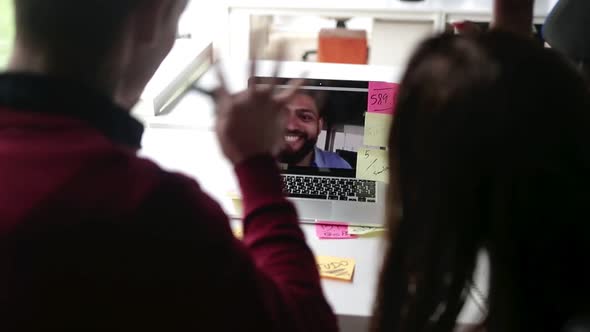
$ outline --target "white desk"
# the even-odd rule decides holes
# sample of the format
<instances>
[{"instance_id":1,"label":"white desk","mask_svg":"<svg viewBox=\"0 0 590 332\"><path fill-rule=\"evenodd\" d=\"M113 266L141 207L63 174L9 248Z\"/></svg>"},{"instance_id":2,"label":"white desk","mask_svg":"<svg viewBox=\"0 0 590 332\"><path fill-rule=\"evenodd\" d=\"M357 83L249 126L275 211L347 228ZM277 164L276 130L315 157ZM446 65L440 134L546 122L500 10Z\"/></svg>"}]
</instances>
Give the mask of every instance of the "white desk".
<instances>
[{"instance_id":1,"label":"white desk","mask_svg":"<svg viewBox=\"0 0 590 332\"><path fill-rule=\"evenodd\" d=\"M213 123L213 112L211 100L194 92L188 92L169 116L148 120L146 132L144 136L142 155L149 157L167 169L181 172L198 180L203 189L218 201L229 215L237 213L228 194L238 188L231 166L223 157L211 128ZM316 237L314 225L302 225L307 240L315 254L353 258L358 262L353 283L324 280L323 284L326 295L335 312L339 315L369 317L372 312L377 286L380 264L384 251L381 237L362 238L353 240L320 240ZM355 71L362 71L366 67L318 64L302 64L290 63L284 68L288 72L301 72L303 65L310 70L310 77L316 76L318 67L335 69L329 78L334 79L359 76ZM479 318L478 308L469 302L459 320L462 324L477 322ZM377 72L369 73L376 80L392 80L394 74L399 75L399 70L372 68ZM233 81L238 81L233 87L238 89L244 85L244 70L232 71ZM484 280L488 273L485 269L477 275L477 280ZM270 72L269 63L263 63L261 71ZM247 68L246 64L232 68Z\"/></svg>"},{"instance_id":2,"label":"white desk","mask_svg":"<svg viewBox=\"0 0 590 332\"><path fill-rule=\"evenodd\" d=\"M217 200L228 214L235 216L236 212L228 193L237 189L236 181L230 165L223 159L213 133L207 130L191 129L147 129L143 142L144 147L142 154L148 156L165 168L178 171L197 179L204 190ZM355 258L358 264L355 274L354 284L341 282L329 281L324 282L326 294L337 313L341 315L370 316L376 288L376 278L378 274L378 262L382 256L381 237L351 240L323 241L316 238L314 226L310 225L303 225L307 239L313 250L318 255L323 255Z\"/></svg>"}]
</instances>

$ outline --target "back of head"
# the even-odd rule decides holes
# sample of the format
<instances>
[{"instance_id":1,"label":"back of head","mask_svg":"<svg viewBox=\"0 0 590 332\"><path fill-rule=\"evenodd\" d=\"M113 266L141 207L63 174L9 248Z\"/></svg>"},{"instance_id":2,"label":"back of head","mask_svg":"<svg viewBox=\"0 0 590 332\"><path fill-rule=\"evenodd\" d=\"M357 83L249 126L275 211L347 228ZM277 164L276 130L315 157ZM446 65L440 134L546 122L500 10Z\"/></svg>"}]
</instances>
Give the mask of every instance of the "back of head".
<instances>
[{"instance_id":1,"label":"back of head","mask_svg":"<svg viewBox=\"0 0 590 332\"><path fill-rule=\"evenodd\" d=\"M174 44L179 20L189 0L55 0L51 1L35 0L15 0L16 32L15 49L8 69L12 71L21 71L68 79L99 90L110 97L115 97L122 106L129 108L137 101L145 86Z\"/></svg>"},{"instance_id":2,"label":"back of head","mask_svg":"<svg viewBox=\"0 0 590 332\"><path fill-rule=\"evenodd\" d=\"M116 43L120 40L125 23L131 12L140 4L142 0L87 0L83 1L69 0L56 0L52 1L34 0L14 0L17 31L17 38L23 43L23 47L46 54L56 65L68 66L79 61L92 65L99 65L99 59L103 59ZM90 72L96 68L89 68Z\"/></svg>"},{"instance_id":3,"label":"back of head","mask_svg":"<svg viewBox=\"0 0 590 332\"><path fill-rule=\"evenodd\" d=\"M590 2L582 0L559 0L549 15L543 27L543 31L544 39L550 44L552 48L559 50L577 62L586 62L590 61L590 44L587 39L590 32L590 26L586 23L590 17Z\"/></svg>"},{"instance_id":4,"label":"back of head","mask_svg":"<svg viewBox=\"0 0 590 332\"><path fill-rule=\"evenodd\" d=\"M390 158L392 165L391 207L401 205L403 216L400 220L392 208L389 214L390 244L384 264L374 326L377 331L452 331L466 297L480 249L489 252L491 266L489 308L486 322L487 331L557 330L571 317L584 310L583 280L589 276L579 260L588 255L584 235L590 234L581 217L590 195L588 178L589 160L584 145L589 142L590 120L584 81L560 57L527 41L498 31L476 36L441 36L426 41L417 51L411 61L399 92L396 116L390 139Z\"/></svg>"}]
</instances>

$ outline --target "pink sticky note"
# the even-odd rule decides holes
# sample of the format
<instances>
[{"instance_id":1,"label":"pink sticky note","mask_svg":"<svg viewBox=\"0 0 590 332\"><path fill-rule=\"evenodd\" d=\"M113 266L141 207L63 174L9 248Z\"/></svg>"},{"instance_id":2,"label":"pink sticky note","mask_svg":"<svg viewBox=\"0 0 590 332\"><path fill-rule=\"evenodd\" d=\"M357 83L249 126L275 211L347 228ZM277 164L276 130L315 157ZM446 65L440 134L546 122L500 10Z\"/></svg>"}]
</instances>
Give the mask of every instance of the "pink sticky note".
<instances>
[{"instance_id":1,"label":"pink sticky note","mask_svg":"<svg viewBox=\"0 0 590 332\"><path fill-rule=\"evenodd\" d=\"M368 101L367 112L371 113L388 114L394 114L394 107L399 85L394 83L378 82L370 82L369 85Z\"/></svg>"},{"instance_id":2,"label":"pink sticky note","mask_svg":"<svg viewBox=\"0 0 590 332\"><path fill-rule=\"evenodd\" d=\"M359 237L355 235L350 235L348 232L348 225L344 223L325 222L319 221L316 225L316 233L319 239L355 239Z\"/></svg>"}]
</instances>

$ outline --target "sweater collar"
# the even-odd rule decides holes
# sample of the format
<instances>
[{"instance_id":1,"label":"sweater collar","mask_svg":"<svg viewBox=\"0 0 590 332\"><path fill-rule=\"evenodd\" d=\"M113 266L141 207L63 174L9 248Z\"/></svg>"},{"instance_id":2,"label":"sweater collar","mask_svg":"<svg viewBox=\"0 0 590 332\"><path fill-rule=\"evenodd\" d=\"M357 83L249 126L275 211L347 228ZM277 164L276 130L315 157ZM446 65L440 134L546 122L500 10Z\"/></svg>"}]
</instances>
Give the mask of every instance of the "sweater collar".
<instances>
[{"instance_id":1,"label":"sweater collar","mask_svg":"<svg viewBox=\"0 0 590 332\"><path fill-rule=\"evenodd\" d=\"M135 149L140 148L144 128L142 124L131 116L129 112L115 104L112 99L78 83L61 79L57 79L35 74L23 73L2 73L0 77L0 106L17 111L26 111L65 116L85 121L115 143L125 145Z\"/></svg>"}]
</instances>

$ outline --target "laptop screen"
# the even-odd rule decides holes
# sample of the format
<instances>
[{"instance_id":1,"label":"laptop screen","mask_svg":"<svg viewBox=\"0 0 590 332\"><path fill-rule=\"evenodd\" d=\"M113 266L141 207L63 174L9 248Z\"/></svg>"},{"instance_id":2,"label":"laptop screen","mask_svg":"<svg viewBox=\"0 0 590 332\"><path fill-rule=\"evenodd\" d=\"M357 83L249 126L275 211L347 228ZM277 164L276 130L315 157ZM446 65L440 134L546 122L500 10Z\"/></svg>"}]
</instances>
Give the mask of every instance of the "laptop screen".
<instances>
[{"instance_id":1,"label":"laptop screen","mask_svg":"<svg viewBox=\"0 0 590 332\"><path fill-rule=\"evenodd\" d=\"M320 175L324 176L355 177L356 173L357 155L358 150L364 147L364 134L365 114L367 110L367 98L369 82L365 81L352 81L308 79L292 101L287 105L288 121L284 148L281 152L279 159L284 173L289 174ZM255 77L256 84L265 85L271 83L272 78L264 77ZM279 88L284 88L290 79L280 79Z\"/></svg>"}]
</instances>

